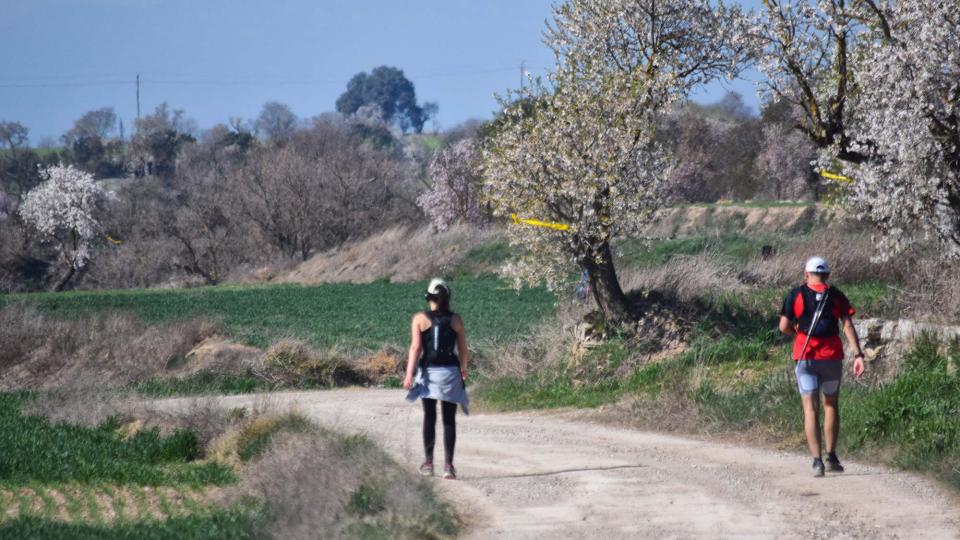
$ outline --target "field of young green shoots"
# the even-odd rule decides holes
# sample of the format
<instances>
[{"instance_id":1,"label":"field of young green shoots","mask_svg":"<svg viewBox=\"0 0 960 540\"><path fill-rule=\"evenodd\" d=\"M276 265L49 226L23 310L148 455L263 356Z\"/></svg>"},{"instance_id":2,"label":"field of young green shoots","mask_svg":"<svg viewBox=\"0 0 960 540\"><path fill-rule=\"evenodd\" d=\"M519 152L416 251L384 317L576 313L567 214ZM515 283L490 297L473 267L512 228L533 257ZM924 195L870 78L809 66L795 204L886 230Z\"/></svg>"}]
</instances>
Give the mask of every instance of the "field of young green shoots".
<instances>
[{"instance_id":1,"label":"field of young green shoots","mask_svg":"<svg viewBox=\"0 0 960 540\"><path fill-rule=\"evenodd\" d=\"M198 461L199 450L196 437L191 431L181 430L164 437L155 430L141 431L125 439L118 434L118 424L109 422L94 428L52 423L41 417L23 415L21 409L29 397L24 394L0 394L0 448L4 457L0 462L0 538L203 538L248 537L261 516L256 506L219 507L208 500L209 490L236 482L235 472L221 464Z\"/></svg>"},{"instance_id":2,"label":"field of young green shoots","mask_svg":"<svg viewBox=\"0 0 960 540\"><path fill-rule=\"evenodd\" d=\"M0 299L0 303L23 302L34 305L48 313L66 317L109 311L129 312L148 322L165 322L200 317L208 317L221 323L231 336L247 344L263 347L280 338L293 337L321 346L339 345L375 349L387 344L404 346L409 339L409 321L412 313L426 308L423 293L426 283L390 283L382 281L369 284L340 283L312 285L221 286L171 290L121 290L13 295ZM532 325L554 312L554 295L543 289L528 289L518 293L494 277L463 277L450 282L453 293L453 309L464 317L473 345L481 347L512 339L526 332Z\"/></svg>"}]
</instances>

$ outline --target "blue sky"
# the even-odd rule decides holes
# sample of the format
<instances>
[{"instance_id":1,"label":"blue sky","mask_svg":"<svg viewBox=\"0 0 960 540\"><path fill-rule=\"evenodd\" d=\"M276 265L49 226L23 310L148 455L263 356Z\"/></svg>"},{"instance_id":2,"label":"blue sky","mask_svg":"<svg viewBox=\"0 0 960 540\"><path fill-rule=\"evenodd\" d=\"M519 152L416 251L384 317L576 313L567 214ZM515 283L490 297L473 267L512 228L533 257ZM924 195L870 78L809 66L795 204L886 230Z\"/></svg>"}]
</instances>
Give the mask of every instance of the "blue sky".
<instances>
[{"instance_id":1,"label":"blue sky","mask_svg":"<svg viewBox=\"0 0 960 540\"><path fill-rule=\"evenodd\" d=\"M141 110L147 113L164 100L206 128L233 117L254 118L266 100L286 102L298 116L307 117L331 110L351 75L381 65L399 66L415 84L419 100L439 103L439 127L449 127L469 118L488 118L497 107L494 94L519 85L521 61L536 75L553 63L552 53L540 42L545 20L550 16L550 0L270 0L4 0L0 21L0 120L18 120L27 126L35 143L45 136L57 138L85 111L112 105L129 129L136 114L135 75L141 73ZM728 89L739 91L752 106L758 105L752 84L746 81L711 85L694 96L699 101L714 101Z\"/></svg>"}]
</instances>

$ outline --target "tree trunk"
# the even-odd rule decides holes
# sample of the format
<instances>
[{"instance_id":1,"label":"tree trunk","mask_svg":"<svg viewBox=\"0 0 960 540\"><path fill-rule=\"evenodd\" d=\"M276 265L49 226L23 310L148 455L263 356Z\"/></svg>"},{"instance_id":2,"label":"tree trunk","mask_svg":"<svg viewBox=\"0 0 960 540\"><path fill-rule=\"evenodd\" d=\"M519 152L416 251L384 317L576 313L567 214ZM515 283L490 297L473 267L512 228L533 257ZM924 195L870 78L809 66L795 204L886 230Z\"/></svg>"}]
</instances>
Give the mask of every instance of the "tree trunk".
<instances>
[{"instance_id":1,"label":"tree trunk","mask_svg":"<svg viewBox=\"0 0 960 540\"><path fill-rule=\"evenodd\" d=\"M58 292L62 291L70 281L76 274L76 269L70 264L68 271L55 283L51 289L51 291Z\"/></svg>"},{"instance_id":2,"label":"tree trunk","mask_svg":"<svg viewBox=\"0 0 960 540\"><path fill-rule=\"evenodd\" d=\"M615 325L625 322L630 318L628 302L619 282L613 262L609 242L604 242L600 248L601 262L599 263L592 258L588 257L581 260L581 267L588 272L590 282L594 297L597 304L607 321Z\"/></svg>"}]
</instances>

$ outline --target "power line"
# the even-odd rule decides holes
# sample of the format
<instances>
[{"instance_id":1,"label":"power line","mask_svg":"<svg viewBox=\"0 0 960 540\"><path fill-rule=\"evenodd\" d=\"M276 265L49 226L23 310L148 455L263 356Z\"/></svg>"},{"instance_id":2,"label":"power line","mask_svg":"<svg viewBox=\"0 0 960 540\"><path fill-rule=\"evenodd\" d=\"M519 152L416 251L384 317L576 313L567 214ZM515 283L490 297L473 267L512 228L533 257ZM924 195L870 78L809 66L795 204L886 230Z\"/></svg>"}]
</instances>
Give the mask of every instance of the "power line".
<instances>
[{"instance_id":1,"label":"power line","mask_svg":"<svg viewBox=\"0 0 960 540\"><path fill-rule=\"evenodd\" d=\"M168 85L253 86L316 85L346 85L349 79L305 79L267 78L194 78L190 77L174 78L142 78L138 76L134 84L139 88L140 83ZM42 78L38 77L21 81L8 81L0 82L0 88L60 88L127 85L132 83L129 79L124 80L114 79L79 81L47 82L32 82ZM409 76L416 79L428 79L466 77L513 71L516 67L499 67L468 70L411 72ZM546 69L541 67L533 67L537 69ZM530 69L531 65L524 68Z\"/></svg>"},{"instance_id":2,"label":"power line","mask_svg":"<svg viewBox=\"0 0 960 540\"><path fill-rule=\"evenodd\" d=\"M109 86L116 85L129 85L132 83L128 80L111 80L107 81L70 82L56 83L0 83L0 88L50 88L73 87Z\"/></svg>"}]
</instances>

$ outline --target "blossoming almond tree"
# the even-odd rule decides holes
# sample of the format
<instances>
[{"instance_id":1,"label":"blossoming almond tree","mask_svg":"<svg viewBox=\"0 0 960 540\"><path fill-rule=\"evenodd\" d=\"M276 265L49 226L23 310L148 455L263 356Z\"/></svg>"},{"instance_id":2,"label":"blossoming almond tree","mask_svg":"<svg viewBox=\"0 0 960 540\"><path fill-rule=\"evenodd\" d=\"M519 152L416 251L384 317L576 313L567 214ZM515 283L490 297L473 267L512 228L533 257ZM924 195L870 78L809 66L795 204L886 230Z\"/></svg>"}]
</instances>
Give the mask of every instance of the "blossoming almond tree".
<instances>
[{"instance_id":1,"label":"blossoming almond tree","mask_svg":"<svg viewBox=\"0 0 960 540\"><path fill-rule=\"evenodd\" d=\"M850 190L850 202L860 215L870 217L882 232L881 255L888 255L904 249L921 232L938 240L945 258L960 259L960 1L900 0L887 9L884 19L890 23L889 39L874 39L864 46L858 74L861 90L856 99L857 113L850 125L855 149L871 153L872 159L847 167L844 172L855 180Z\"/></svg>"},{"instance_id":2,"label":"blossoming almond tree","mask_svg":"<svg viewBox=\"0 0 960 540\"><path fill-rule=\"evenodd\" d=\"M801 112L795 127L804 133L820 148L837 147L842 159L852 162L865 161L869 156L853 149L849 123L853 110L850 106L851 96L856 95L855 61L854 52L860 40L870 40L871 29L867 23L872 0L826 0L816 3L806 0L764 0L764 8L755 18L750 33L756 52L758 68L767 78L760 83L761 94L767 99L786 100Z\"/></svg>"},{"instance_id":3,"label":"blossoming almond tree","mask_svg":"<svg viewBox=\"0 0 960 540\"><path fill-rule=\"evenodd\" d=\"M508 228L511 244L521 248L521 257L506 267L518 284L546 282L549 287L557 289L568 276L573 262L589 273L596 301L608 319L619 322L628 318L628 306L614 269L610 244L615 234L635 232L660 204L659 185L668 167L664 154L653 138L652 110L637 96L648 90L643 78L610 77L601 84L580 85L570 72L562 71L552 78L552 92L538 86L525 91L537 101L529 115L521 105L507 106L503 112L506 122L486 155L485 195L500 215L513 214L564 223L571 227L565 233L546 228L519 226Z\"/></svg>"},{"instance_id":4,"label":"blossoming almond tree","mask_svg":"<svg viewBox=\"0 0 960 540\"><path fill-rule=\"evenodd\" d=\"M71 166L58 165L41 170L42 183L27 193L19 210L24 222L36 230L42 240L54 244L68 269L53 285L52 290L62 290L86 264L91 256L92 244L100 232L101 227L96 215L106 200L106 193L95 181L91 174Z\"/></svg>"},{"instance_id":5,"label":"blossoming almond tree","mask_svg":"<svg viewBox=\"0 0 960 540\"><path fill-rule=\"evenodd\" d=\"M417 198L417 202L437 230L444 231L457 222L483 225L489 222L489 209L481 201L481 180L480 176L481 162L480 148L478 142L472 138L462 140L438 152L431 161L429 169L433 185Z\"/></svg>"},{"instance_id":6,"label":"blossoming almond tree","mask_svg":"<svg viewBox=\"0 0 960 540\"><path fill-rule=\"evenodd\" d=\"M571 0L555 8L553 22L547 30L545 41L555 51L558 66L545 85L538 81L504 99L503 119L484 151L484 192L497 215L515 214L569 225L566 231L527 226L510 227L510 240L523 254L505 268L517 284L542 282L555 289L569 276L573 263L588 272L596 301L607 320L616 324L630 319L630 310L615 271L610 243L619 235L638 233L662 202L661 184L669 173L670 161L654 137L662 113L695 86L738 67L744 47L734 39L740 12L697 0Z\"/></svg>"},{"instance_id":7,"label":"blossoming almond tree","mask_svg":"<svg viewBox=\"0 0 960 540\"><path fill-rule=\"evenodd\" d=\"M854 180L845 199L858 215L873 222L882 233L878 258L887 257L909 245L922 232L936 237L946 258L960 259L960 1L903 0L884 2L873 0L823 0L819 2L765 0L765 11L756 19L752 34L756 39L760 70L768 77L765 83L768 96L796 104L805 113L797 126L819 149L819 166L822 171L839 167Z\"/></svg>"}]
</instances>

